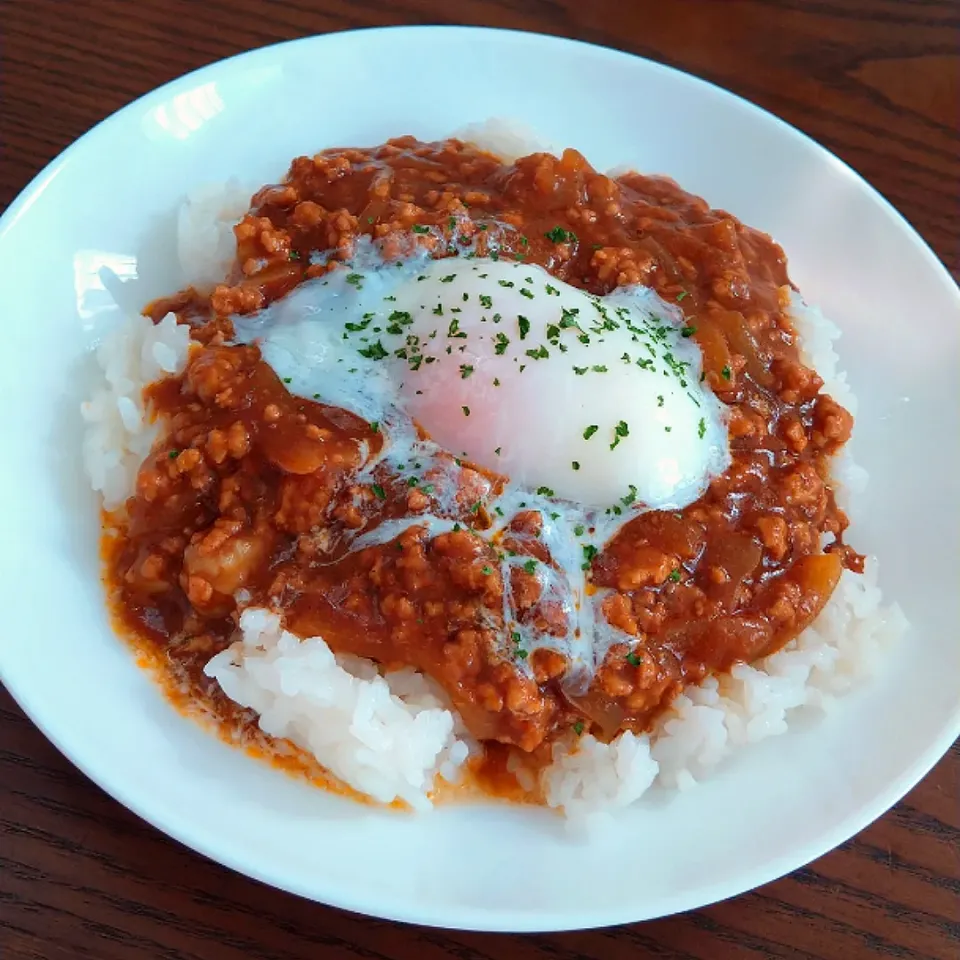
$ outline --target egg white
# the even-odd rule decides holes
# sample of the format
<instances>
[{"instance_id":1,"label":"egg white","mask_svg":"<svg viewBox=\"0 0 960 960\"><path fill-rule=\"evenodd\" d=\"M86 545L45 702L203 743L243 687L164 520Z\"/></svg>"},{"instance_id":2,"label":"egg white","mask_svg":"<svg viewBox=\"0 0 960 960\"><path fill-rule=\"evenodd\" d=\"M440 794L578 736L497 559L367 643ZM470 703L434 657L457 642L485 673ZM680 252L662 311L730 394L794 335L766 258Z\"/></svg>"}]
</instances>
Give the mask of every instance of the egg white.
<instances>
[{"instance_id":1,"label":"egg white","mask_svg":"<svg viewBox=\"0 0 960 960\"><path fill-rule=\"evenodd\" d=\"M339 269L324 280L308 282L260 316L266 359L284 348L310 362L292 388L309 397L316 393L372 419L383 419L386 406L395 405L417 420L439 445L534 490L541 488L584 506L603 509L627 496L650 509L681 508L697 499L730 462L723 406L700 380L700 354L679 312L646 287L625 288L600 298L555 279L540 267L511 261L450 258L392 266Z\"/></svg>"}]
</instances>

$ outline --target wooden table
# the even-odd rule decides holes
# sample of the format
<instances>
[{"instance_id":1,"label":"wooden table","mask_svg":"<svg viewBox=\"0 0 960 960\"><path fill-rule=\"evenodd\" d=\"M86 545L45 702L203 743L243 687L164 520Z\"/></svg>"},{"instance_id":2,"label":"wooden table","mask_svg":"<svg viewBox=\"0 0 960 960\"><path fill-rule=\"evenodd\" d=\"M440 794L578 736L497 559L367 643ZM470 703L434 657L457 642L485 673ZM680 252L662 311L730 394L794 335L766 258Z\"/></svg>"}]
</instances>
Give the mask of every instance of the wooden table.
<instances>
[{"instance_id":1,"label":"wooden table","mask_svg":"<svg viewBox=\"0 0 960 960\"><path fill-rule=\"evenodd\" d=\"M309 957L442 960L624 958L785 958L914 957L956 959L960 951L960 747L955 747L922 784L878 823L815 864L747 896L684 916L601 932L519 937L451 933L413 928L351 916L271 890L206 861L140 822L72 768L0 690L0 956L5 960L291 960ZM0 20L3 62L0 104L0 203L4 208L38 170L90 126L141 94L184 72L246 49L311 33L387 23L463 22L551 32L619 47L676 65L747 96L809 133L855 167L902 211L955 274L960 273L960 154L956 124L960 115L960 6L953 0L451 0L284 0L275 3L252 0L6 0Z\"/></svg>"}]
</instances>

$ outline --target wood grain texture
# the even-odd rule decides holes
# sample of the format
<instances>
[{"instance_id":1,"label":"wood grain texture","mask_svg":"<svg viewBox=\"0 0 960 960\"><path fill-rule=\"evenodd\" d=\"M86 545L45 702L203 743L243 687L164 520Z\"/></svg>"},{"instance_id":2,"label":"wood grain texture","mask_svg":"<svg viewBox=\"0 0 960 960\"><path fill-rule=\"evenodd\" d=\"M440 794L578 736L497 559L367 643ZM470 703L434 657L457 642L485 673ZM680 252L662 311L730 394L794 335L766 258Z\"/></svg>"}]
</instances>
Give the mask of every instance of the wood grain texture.
<instances>
[{"instance_id":1,"label":"wood grain texture","mask_svg":"<svg viewBox=\"0 0 960 960\"><path fill-rule=\"evenodd\" d=\"M574 960L652 957L667 960L826 960L867 957L955 959L960 955L960 749L958 745L902 803L863 833L816 863L754 893L697 912L646 924L588 933L515 937L433 931L355 917L273 891L219 867L162 836L122 808L73 769L0 689L0 957L4 960L296 960L321 956L341 960ZM0 207L4 208L42 166L100 119L163 82L229 54L306 34L378 24L455 22L537 30L615 46L686 69L750 98L822 142L866 177L908 218L956 276L960 276L960 9L956 0L356 0L5 0L0 6Z\"/></svg>"}]
</instances>

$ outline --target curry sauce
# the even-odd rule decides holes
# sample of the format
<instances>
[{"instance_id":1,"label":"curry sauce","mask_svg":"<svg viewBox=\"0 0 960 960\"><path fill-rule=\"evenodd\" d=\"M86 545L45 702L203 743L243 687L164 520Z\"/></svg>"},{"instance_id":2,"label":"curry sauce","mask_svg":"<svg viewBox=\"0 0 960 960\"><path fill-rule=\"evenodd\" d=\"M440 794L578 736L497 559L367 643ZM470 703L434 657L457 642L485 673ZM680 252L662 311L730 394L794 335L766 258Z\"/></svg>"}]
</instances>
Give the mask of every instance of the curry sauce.
<instances>
[{"instance_id":1,"label":"curry sauce","mask_svg":"<svg viewBox=\"0 0 960 960\"><path fill-rule=\"evenodd\" d=\"M427 144L405 137L370 150L337 149L294 160L284 183L263 187L236 228L237 258L231 276L207 296L190 289L149 307L154 320L173 310L197 342L185 372L148 388L162 435L140 470L135 494L110 523L107 581L123 631L168 675L171 685L236 732L254 727L255 715L234 706L203 673L205 663L232 641L239 607L264 605L282 613L286 627L301 636L321 635L333 650L370 658L385 666L410 665L438 681L476 739L491 742L484 783L495 792L510 793L505 750L538 757L557 738L588 730L602 738L647 729L685 685L775 652L797 636L822 610L845 567L860 572L863 559L842 541L848 521L834 499L829 462L851 435L852 416L822 391L822 380L802 362L788 312L790 289L784 253L775 242L661 177L600 175L577 153L535 154L510 164L456 140ZM520 567L504 578L495 560L504 548L550 565L538 510L519 510L497 538L489 536L490 510L507 479L449 454L446 469L457 478L453 529L437 534L415 520L424 511L423 492L384 470L365 480L360 472L386 441L378 427L345 410L292 394L254 345L234 341L234 318L261 310L299 285L345 267L361 237L369 237L388 261L424 251L435 257L503 257L541 265L557 278L598 295L628 284L644 284L679 306L702 353L704 380L727 407L732 466L684 510L634 513L589 561L589 589L603 593L602 615L618 636L587 685L569 683L570 664L552 649L535 649L525 664L504 653L504 593L518 614L546 634L562 629L535 576ZM412 522L390 541L352 550L355 535L398 517Z\"/></svg>"}]
</instances>

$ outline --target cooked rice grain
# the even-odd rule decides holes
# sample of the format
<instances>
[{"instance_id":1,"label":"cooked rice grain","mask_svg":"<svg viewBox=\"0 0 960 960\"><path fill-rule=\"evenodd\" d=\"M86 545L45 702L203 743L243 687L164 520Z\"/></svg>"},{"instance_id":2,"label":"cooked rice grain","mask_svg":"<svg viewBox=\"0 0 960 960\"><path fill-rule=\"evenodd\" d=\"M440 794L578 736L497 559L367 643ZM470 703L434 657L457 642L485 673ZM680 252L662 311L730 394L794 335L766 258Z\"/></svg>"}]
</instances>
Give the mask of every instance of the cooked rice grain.
<instances>
[{"instance_id":1,"label":"cooked rice grain","mask_svg":"<svg viewBox=\"0 0 960 960\"><path fill-rule=\"evenodd\" d=\"M281 628L279 616L261 608L247 608L240 618L241 639L211 659L204 669L232 700L257 712L261 729L270 736L288 739L315 757L323 766L349 786L383 803L402 800L415 809L428 809L437 775L454 783L469 752L468 743L456 736L454 716L424 677L409 669L381 676L373 662L352 656L335 656L321 638L301 639Z\"/></svg>"},{"instance_id":2,"label":"cooked rice grain","mask_svg":"<svg viewBox=\"0 0 960 960\"><path fill-rule=\"evenodd\" d=\"M137 473L157 437L158 430L144 404L143 391L146 386L162 377L181 373L185 367L190 345L189 329L177 323L175 315L170 312L157 325L142 315L133 316L107 335L97 348L96 357L105 381L80 408L85 427L82 448L83 463L94 490L102 494L104 507L109 511L121 506L134 491Z\"/></svg>"}]
</instances>

